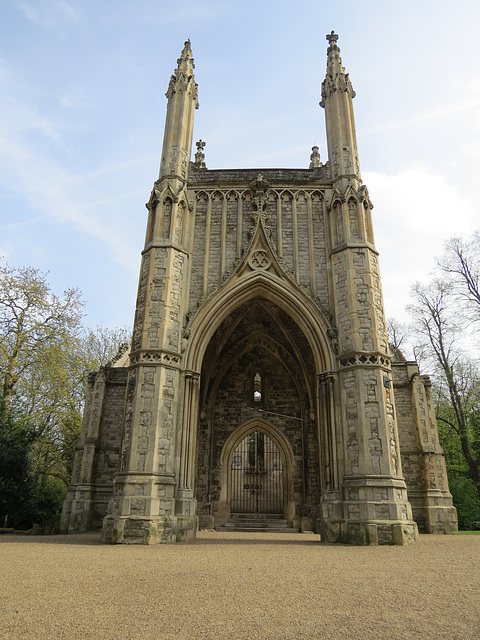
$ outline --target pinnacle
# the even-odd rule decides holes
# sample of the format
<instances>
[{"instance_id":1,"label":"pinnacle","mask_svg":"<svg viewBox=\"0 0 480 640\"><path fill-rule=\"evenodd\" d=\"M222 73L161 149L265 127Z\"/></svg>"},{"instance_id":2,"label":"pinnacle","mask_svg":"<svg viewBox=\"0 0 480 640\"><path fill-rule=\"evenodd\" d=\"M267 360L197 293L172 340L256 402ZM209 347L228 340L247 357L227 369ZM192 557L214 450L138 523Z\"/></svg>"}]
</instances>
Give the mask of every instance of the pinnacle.
<instances>
[{"instance_id":1,"label":"pinnacle","mask_svg":"<svg viewBox=\"0 0 480 640\"><path fill-rule=\"evenodd\" d=\"M181 56L184 57L192 57L191 44L190 39L187 39L184 44L184 48L182 51Z\"/></svg>"},{"instance_id":2,"label":"pinnacle","mask_svg":"<svg viewBox=\"0 0 480 640\"><path fill-rule=\"evenodd\" d=\"M326 35L326 38L329 43L329 46L327 50L327 75L334 77L336 73L344 74L345 72L340 55L340 50L337 44L338 36L332 29L331 33Z\"/></svg>"},{"instance_id":3,"label":"pinnacle","mask_svg":"<svg viewBox=\"0 0 480 640\"><path fill-rule=\"evenodd\" d=\"M327 51L327 62L326 77L322 84L322 99L319 106L325 107L325 99L337 91L348 93L351 98L355 98L355 91L354 91L349 78L349 74L345 72L340 54L340 50L337 44L338 36L332 29L331 33L325 36L329 44Z\"/></svg>"},{"instance_id":4,"label":"pinnacle","mask_svg":"<svg viewBox=\"0 0 480 640\"><path fill-rule=\"evenodd\" d=\"M184 42L184 47L181 53L180 57L177 61L178 66L176 72L176 73L183 72L188 75L192 74L195 67L194 62L191 46L190 39Z\"/></svg>"}]
</instances>

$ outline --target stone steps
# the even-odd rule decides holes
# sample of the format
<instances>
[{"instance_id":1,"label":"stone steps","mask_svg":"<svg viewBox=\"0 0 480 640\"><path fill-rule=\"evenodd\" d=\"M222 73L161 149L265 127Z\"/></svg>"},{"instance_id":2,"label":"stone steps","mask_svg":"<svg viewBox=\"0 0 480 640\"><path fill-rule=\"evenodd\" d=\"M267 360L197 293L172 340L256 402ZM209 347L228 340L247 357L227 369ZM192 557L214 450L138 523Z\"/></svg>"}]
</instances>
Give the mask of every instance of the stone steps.
<instances>
[{"instance_id":1,"label":"stone steps","mask_svg":"<svg viewBox=\"0 0 480 640\"><path fill-rule=\"evenodd\" d=\"M298 528L293 528L288 526L288 521L284 518L282 514L233 514L223 526L214 527L218 531L246 532L269 533L298 533Z\"/></svg>"}]
</instances>

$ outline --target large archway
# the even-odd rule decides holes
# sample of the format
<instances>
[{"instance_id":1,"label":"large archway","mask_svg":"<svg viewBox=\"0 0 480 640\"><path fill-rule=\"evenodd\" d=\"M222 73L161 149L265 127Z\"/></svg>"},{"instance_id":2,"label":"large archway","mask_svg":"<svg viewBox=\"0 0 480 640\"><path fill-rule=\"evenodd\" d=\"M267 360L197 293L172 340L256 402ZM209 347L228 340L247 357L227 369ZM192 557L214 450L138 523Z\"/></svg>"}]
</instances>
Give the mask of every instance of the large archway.
<instances>
[{"instance_id":1,"label":"large archway","mask_svg":"<svg viewBox=\"0 0 480 640\"><path fill-rule=\"evenodd\" d=\"M292 316L273 301L263 298L255 298L238 305L214 332L205 351L200 378L199 401L200 407L197 434L196 497L200 527L222 526L233 512L281 513L291 522L296 518L318 519L321 496L321 446L318 429L317 378L315 357L309 341ZM257 447L256 456L248 460L252 445Z\"/></svg>"},{"instance_id":2,"label":"large archway","mask_svg":"<svg viewBox=\"0 0 480 640\"><path fill-rule=\"evenodd\" d=\"M222 323L240 307L257 300L272 302L285 312L296 325L309 344L317 372L334 370L336 365L335 354L329 335L329 324L324 315L311 299L306 295L288 279L279 279L276 275L258 270L243 276L237 280L230 280L225 288L221 288L211 296L194 316L187 330L191 338L186 345L184 360L186 368L193 371L200 371L207 347Z\"/></svg>"}]
</instances>

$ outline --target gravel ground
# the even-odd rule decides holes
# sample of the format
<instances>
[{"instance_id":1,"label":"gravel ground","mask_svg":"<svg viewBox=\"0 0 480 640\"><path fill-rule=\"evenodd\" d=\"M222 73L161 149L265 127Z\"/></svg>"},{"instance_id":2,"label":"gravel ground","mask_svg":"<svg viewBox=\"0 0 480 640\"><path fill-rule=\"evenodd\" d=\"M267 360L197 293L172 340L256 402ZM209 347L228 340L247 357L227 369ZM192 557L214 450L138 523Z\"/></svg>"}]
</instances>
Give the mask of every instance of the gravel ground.
<instances>
[{"instance_id":1,"label":"gravel ground","mask_svg":"<svg viewBox=\"0 0 480 640\"><path fill-rule=\"evenodd\" d=\"M0 592L0 639L120 639L124 640L213 639L283 639L314 638L346 640L449 639L480 639L480 536L421 536L418 544L407 547L354 547L319 544L318 537L312 534L256 534L201 532L195 544L146 546L101 546L98 534L37 537L6 535L0 536L0 562L2 581Z\"/></svg>"}]
</instances>

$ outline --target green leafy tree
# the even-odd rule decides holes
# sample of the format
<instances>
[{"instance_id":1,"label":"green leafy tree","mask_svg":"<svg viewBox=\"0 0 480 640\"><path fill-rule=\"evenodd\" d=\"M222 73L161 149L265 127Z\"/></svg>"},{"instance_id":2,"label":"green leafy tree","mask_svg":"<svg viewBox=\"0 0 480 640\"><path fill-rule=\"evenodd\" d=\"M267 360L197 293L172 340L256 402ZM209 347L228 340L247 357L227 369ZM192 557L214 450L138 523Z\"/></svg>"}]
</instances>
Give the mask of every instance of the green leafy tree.
<instances>
[{"instance_id":1,"label":"green leafy tree","mask_svg":"<svg viewBox=\"0 0 480 640\"><path fill-rule=\"evenodd\" d=\"M24 423L18 424L5 409L5 404L0 397L0 526L9 525L19 528L30 526L33 516L33 497L35 490L35 480L31 471L29 452L32 443L35 437L34 432L26 427Z\"/></svg>"},{"instance_id":2,"label":"green leafy tree","mask_svg":"<svg viewBox=\"0 0 480 640\"><path fill-rule=\"evenodd\" d=\"M94 330L82 326L82 302L78 290L67 290L62 297L54 296L43 273L30 267L16 269L6 266L0 270L0 380L5 400L5 413L15 412L18 430L8 430L10 437L22 444L21 427L32 435L28 444L28 474L24 466L24 475L33 477L35 488L30 501L38 518L51 520L60 508L72 469L74 448L79 436L87 375L112 360L122 344L128 342L129 334L127 328L113 329L98 327Z\"/></svg>"},{"instance_id":3,"label":"green leafy tree","mask_svg":"<svg viewBox=\"0 0 480 640\"><path fill-rule=\"evenodd\" d=\"M75 289L66 290L61 298L52 293L46 279L46 275L31 267L13 268L5 265L0 268L0 361L2 369L2 389L4 401L7 411L10 406L20 380L36 365L50 345L66 337L76 336L81 327L82 307L79 292Z\"/></svg>"}]
</instances>

